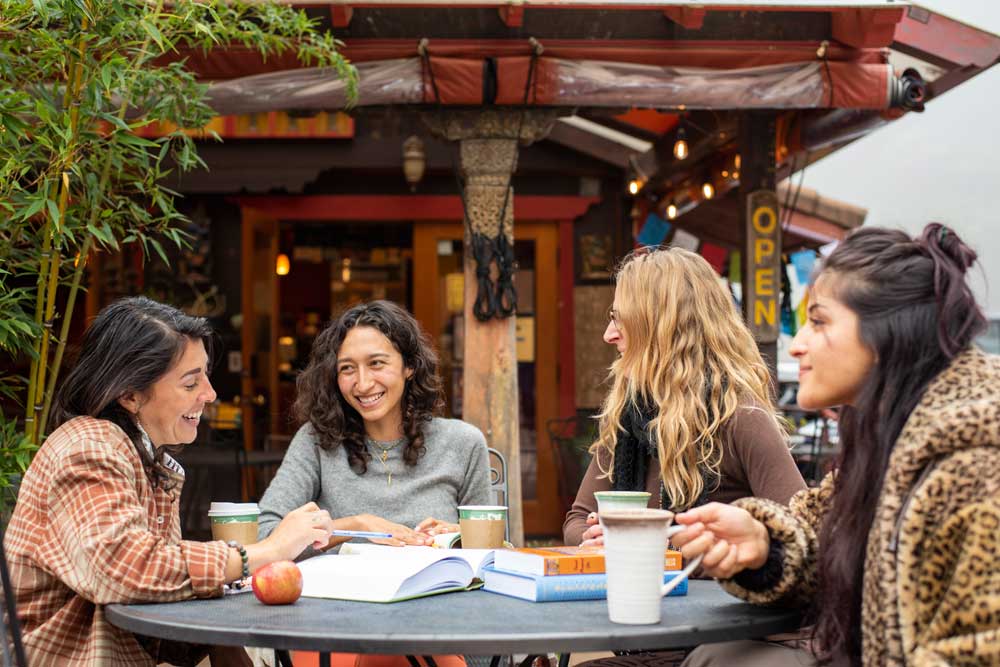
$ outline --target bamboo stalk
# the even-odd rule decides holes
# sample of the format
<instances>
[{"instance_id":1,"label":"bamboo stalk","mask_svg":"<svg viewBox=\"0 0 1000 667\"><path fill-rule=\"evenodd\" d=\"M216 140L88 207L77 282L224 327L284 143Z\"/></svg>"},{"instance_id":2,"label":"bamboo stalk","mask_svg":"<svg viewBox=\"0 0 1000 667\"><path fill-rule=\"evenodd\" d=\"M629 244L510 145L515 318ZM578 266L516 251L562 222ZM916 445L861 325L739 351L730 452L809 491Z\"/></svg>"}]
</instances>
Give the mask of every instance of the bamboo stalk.
<instances>
[{"instance_id":1,"label":"bamboo stalk","mask_svg":"<svg viewBox=\"0 0 1000 667\"><path fill-rule=\"evenodd\" d=\"M85 240L80 252L79 260L75 268L57 345L52 366L52 370L45 393L44 405L38 427L40 433L44 433L46 428L51 405L55 390L55 386L63 356L71 322L71 318L84 269L86 265L92 244L92 237L88 236Z\"/></svg>"},{"instance_id":2,"label":"bamboo stalk","mask_svg":"<svg viewBox=\"0 0 1000 667\"><path fill-rule=\"evenodd\" d=\"M48 367L48 351L58 285L59 250L57 239L60 230L48 214L44 229L43 250L39 270L36 299L35 323L43 328L41 339L35 345L36 357L32 362L28 391L25 422L27 434L33 444L38 444L42 432L36 416L42 411L46 372ZM71 163L76 150L79 113L79 99L82 88L83 70L82 54L86 46L89 21L86 14L82 18L75 63L67 76L67 88L64 94L63 108L70 108L70 142L62 163L64 168ZM64 217L67 207L70 186L67 172L63 171L58 207L61 221ZM52 186L54 193L60 186L58 182Z\"/></svg>"},{"instance_id":3,"label":"bamboo stalk","mask_svg":"<svg viewBox=\"0 0 1000 667\"><path fill-rule=\"evenodd\" d=\"M51 407L52 400L68 336L68 332L83 272L93 240L88 234L80 251L80 260L75 269L69 293L54 357L51 372L39 421L37 426L39 433L44 433ZM87 226L92 227L96 225L100 212L100 205L110 177L112 155L109 151L101 172L97 190L94 197ZM135 59L134 65L138 65L146 57L151 39L147 34ZM118 120L125 120L128 108L128 100L123 98L117 114ZM164 0L159 0L153 10L153 16L158 15L162 10ZM79 65L82 73L82 61ZM113 129L112 133L120 130Z\"/></svg>"}]
</instances>

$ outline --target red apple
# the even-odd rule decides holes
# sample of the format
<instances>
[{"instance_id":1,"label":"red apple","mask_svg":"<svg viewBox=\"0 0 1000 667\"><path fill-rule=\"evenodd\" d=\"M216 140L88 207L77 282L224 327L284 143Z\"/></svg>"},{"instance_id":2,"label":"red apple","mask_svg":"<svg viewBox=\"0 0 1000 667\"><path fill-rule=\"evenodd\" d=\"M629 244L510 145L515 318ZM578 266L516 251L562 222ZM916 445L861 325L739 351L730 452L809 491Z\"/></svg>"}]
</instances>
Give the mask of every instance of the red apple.
<instances>
[{"instance_id":1,"label":"red apple","mask_svg":"<svg viewBox=\"0 0 1000 667\"><path fill-rule=\"evenodd\" d=\"M296 601L301 595L303 583L301 572L296 564L291 561L286 560L271 563L257 570L254 574L252 580L252 586L255 596L263 603L271 605L290 604Z\"/></svg>"}]
</instances>

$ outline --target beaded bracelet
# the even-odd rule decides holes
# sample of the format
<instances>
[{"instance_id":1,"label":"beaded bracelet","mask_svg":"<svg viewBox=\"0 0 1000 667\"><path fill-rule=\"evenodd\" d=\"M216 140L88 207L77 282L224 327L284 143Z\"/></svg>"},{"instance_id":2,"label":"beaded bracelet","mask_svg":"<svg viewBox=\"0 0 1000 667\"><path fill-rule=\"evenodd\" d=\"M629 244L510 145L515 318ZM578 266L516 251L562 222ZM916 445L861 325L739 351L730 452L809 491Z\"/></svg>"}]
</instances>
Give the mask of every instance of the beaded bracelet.
<instances>
[{"instance_id":1,"label":"beaded bracelet","mask_svg":"<svg viewBox=\"0 0 1000 667\"><path fill-rule=\"evenodd\" d=\"M242 573L241 580L248 578L250 576L248 555L245 547L234 540L227 541L227 546L228 546L237 550L240 556L242 563ZM239 587L239 585L235 585L235 587Z\"/></svg>"}]
</instances>

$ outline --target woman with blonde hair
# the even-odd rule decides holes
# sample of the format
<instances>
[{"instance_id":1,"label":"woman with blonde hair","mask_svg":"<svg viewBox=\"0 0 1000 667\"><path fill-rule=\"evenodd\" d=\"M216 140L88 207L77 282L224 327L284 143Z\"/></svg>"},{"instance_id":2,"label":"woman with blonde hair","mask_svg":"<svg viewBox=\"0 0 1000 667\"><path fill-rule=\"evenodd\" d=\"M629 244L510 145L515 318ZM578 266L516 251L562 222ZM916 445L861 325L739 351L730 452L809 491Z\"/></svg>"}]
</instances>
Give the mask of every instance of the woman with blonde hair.
<instances>
[{"instance_id":1,"label":"woman with blonde hair","mask_svg":"<svg viewBox=\"0 0 1000 667\"><path fill-rule=\"evenodd\" d=\"M762 496L783 504L806 486L792 458L774 407L769 374L752 337L717 274L701 256L681 249L672 248L632 253L617 271L614 301L603 340L616 346L620 355L611 367L612 388L601 410L598 441L592 446L593 458L563 527L566 544L602 545L603 531L597 522L595 492L607 490L650 491L650 506L681 511L713 501L727 503L745 496Z\"/></svg>"}]
</instances>

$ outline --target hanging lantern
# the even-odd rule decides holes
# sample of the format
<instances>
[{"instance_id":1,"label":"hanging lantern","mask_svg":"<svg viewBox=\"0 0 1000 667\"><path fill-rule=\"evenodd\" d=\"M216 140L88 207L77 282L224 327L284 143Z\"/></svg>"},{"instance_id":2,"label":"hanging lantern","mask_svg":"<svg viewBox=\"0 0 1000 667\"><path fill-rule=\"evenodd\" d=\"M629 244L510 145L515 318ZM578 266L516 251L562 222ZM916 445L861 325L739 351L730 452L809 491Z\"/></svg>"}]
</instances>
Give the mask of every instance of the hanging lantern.
<instances>
[{"instance_id":1,"label":"hanging lantern","mask_svg":"<svg viewBox=\"0 0 1000 667\"><path fill-rule=\"evenodd\" d=\"M424 146L423 142L419 137L414 135L406 139L403 143L403 170L405 178L410 187L411 192L415 192L417 184L421 181L424 174L426 163Z\"/></svg>"}]
</instances>

